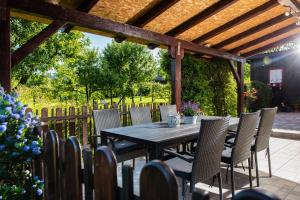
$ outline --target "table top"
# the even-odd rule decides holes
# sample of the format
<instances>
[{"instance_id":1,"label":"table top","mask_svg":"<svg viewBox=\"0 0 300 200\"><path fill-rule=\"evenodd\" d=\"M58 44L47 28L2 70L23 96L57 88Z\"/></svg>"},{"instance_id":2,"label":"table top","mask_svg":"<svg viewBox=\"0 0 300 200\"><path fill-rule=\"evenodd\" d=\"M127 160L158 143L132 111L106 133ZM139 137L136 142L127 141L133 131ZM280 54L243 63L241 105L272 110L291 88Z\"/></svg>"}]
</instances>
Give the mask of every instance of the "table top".
<instances>
[{"instance_id":1,"label":"table top","mask_svg":"<svg viewBox=\"0 0 300 200\"><path fill-rule=\"evenodd\" d=\"M166 122L160 122L145 124L131 126L115 128L101 130L101 135L115 137L135 142L140 142L148 144L159 143L165 142L176 139L185 138L189 139L198 137L199 132L201 124L201 119L211 119L217 117L204 116L206 117L200 117L200 120L198 120L197 124L180 124L180 126L170 128ZM230 127L234 127L238 124L239 118L235 118L231 117L229 124Z\"/></svg>"}]
</instances>

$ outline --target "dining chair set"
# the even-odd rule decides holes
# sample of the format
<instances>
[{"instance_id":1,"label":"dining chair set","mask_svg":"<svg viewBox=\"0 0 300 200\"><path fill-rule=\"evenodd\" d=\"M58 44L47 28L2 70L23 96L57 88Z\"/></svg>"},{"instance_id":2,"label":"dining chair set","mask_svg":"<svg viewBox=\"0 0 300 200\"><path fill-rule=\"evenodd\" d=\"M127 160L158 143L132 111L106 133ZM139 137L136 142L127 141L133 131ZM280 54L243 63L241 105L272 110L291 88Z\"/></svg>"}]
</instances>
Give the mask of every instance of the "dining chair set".
<instances>
[{"instance_id":1,"label":"dining chair set","mask_svg":"<svg viewBox=\"0 0 300 200\"><path fill-rule=\"evenodd\" d=\"M227 164L230 168L231 186L232 197L235 193L235 183L234 168L239 164L248 161L249 177L250 186L252 189L252 177L251 170L255 161L257 186L259 186L258 162L257 153L263 150L267 151L269 167L269 173L271 178L271 167L269 141L277 108L263 108L260 112L248 113L241 113L237 129L233 130L229 130L229 122L230 116L224 117L217 117L210 119L202 119L200 123L198 139L192 143L197 145L192 151L176 151L173 149L164 149L163 154L168 155L169 159L164 161L173 169L175 175L182 179L182 195L185 196L187 183L190 182L190 192L194 191L196 183L206 181L212 178L217 178L219 187L220 199L223 199L221 168L221 163ZM108 143L116 155L118 163L133 159L133 167L135 158L145 156L148 162L148 151L147 147L130 141L112 138L108 138ZM95 125L95 131L94 140L96 148L100 143L101 129L116 128L121 126L120 119L120 112L116 109L107 109L105 110L94 110L93 113ZM129 110L132 124L133 125L152 123L151 112L150 107L133 107ZM160 106L161 121L166 121L168 117L169 113L177 113L175 104L174 105Z\"/></svg>"}]
</instances>

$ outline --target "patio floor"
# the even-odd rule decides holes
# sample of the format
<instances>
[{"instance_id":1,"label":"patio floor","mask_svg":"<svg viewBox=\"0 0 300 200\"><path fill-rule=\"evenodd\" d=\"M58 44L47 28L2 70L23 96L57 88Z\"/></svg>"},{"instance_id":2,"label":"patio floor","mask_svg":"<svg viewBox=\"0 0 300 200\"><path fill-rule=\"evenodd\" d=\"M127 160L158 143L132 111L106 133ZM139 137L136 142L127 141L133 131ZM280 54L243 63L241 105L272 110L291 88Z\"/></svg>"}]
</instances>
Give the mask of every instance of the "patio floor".
<instances>
[{"instance_id":1,"label":"patio floor","mask_svg":"<svg viewBox=\"0 0 300 200\"><path fill-rule=\"evenodd\" d=\"M273 131L273 136L276 137L288 139L295 139L300 140L300 113L287 113L281 112L283 113L277 113L275 119Z\"/></svg>"},{"instance_id":2,"label":"patio floor","mask_svg":"<svg viewBox=\"0 0 300 200\"><path fill-rule=\"evenodd\" d=\"M273 174L272 178L268 178L268 165L267 160L265 157L265 151L259 153L258 158L260 174L260 188L276 194L280 199L291 200L300 199L300 141L284 139L275 138L271 138L270 143L272 166L272 170ZM244 171L241 167L235 170L236 182L236 189L237 191L242 188L249 188L248 174L248 170ZM139 176L141 169L145 163L145 159L141 158L136 161L136 167L134 173L134 177L135 193L137 194L139 190L138 186L139 180ZM201 183L196 186L199 188L210 191L211 199L218 199L218 192L217 181L212 188L209 185L211 180L205 184ZM226 169L225 165L222 170L223 180L223 191L225 199L230 199L231 194L230 189L230 185L226 183L225 179ZM119 164L118 169L118 181L121 182L121 167ZM178 180L179 188L179 195L182 187L180 187L181 180ZM192 197L187 192L186 199L190 199ZM256 181L257 180L253 179L253 185L256 189ZM255 175L255 170L252 170L253 178ZM180 199L182 199L180 194Z\"/></svg>"}]
</instances>

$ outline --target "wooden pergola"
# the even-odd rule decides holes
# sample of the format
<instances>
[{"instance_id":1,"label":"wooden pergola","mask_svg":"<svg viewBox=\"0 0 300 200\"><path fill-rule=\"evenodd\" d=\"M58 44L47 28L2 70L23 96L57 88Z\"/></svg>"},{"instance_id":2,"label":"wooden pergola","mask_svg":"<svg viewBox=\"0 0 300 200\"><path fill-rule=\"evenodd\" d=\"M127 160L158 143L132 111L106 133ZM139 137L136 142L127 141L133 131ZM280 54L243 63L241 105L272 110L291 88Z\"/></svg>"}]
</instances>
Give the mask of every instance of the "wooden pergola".
<instances>
[{"instance_id":1,"label":"wooden pergola","mask_svg":"<svg viewBox=\"0 0 300 200\"><path fill-rule=\"evenodd\" d=\"M300 27L295 24L295 17L285 15L287 8L279 4L277 0L146 0L72 0L0 0L0 82L7 91L11 91L11 69L52 35L59 30L68 32L72 29L113 37L118 43L127 40L147 45L151 48L161 47L168 48L172 63L171 69L172 75L172 103L176 103L179 108L181 104L181 61L186 53L194 54L198 57L216 57L228 60L237 84L238 100L238 114L243 110L243 97L244 79L243 74L246 58L261 52L298 38ZM14 52L10 52L10 16L42 22L50 25L43 30ZM288 0L300 10L299 0Z\"/></svg>"}]
</instances>

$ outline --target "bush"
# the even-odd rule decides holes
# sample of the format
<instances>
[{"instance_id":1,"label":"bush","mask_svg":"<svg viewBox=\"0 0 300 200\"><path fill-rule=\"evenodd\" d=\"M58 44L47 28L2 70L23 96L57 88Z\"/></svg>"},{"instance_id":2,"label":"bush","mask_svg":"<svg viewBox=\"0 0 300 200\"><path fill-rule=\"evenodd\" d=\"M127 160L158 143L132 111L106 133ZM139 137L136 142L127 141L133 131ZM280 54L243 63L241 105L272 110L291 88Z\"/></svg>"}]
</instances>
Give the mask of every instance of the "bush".
<instances>
[{"instance_id":1,"label":"bush","mask_svg":"<svg viewBox=\"0 0 300 200\"><path fill-rule=\"evenodd\" d=\"M41 154L41 146L42 142L40 137L34 133L33 128L37 125L38 121L37 118L33 117L31 113L25 114L26 106L22 105L20 101L18 101L16 94L6 94L0 86L0 199L5 200L18 199L22 200L33 199L37 196L41 196L43 193L43 182L37 177L33 177L30 166L33 158Z\"/></svg>"},{"instance_id":2,"label":"bush","mask_svg":"<svg viewBox=\"0 0 300 200\"><path fill-rule=\"evenodd\" d=\"M269 107L271 106L272 94L272 90L265 84L259 81L252 81L252 82L245 84L245 90L248 91L252 88L255 88L257 92L256 95L257 96L256 100L251 102L248 107L249 111L254 112L261 109L262 108Z\"/></svg>"}]
</instances>

